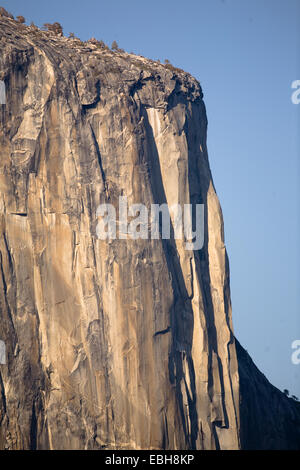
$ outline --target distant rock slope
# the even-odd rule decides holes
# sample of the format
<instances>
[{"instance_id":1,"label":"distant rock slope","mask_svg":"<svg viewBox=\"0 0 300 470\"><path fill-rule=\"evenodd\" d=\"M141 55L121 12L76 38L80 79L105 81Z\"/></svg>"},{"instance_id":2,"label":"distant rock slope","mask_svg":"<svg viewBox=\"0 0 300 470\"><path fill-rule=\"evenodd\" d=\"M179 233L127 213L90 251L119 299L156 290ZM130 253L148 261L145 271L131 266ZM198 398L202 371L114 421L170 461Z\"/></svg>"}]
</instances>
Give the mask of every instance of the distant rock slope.
<instances>
[{"instance_id":1,"label":"distant rock slope","mask_svg":"<svg viewBox=\"0 0 300 470\"><path fill-rule=\"evenodd\" d=\"M235 340L232 329L228 261L224 244L222 215L211 177L206 148L207 119L199 83L186 72L131 54L103 49L96 44L61 37L20 24L9 18L0 18L0 78L6 85L6 105L0 105L0 336L7 348L7 363L0 366L0 449L198 449L281 448L299 447L299 406L269 384ZM128 203L181 203L205 203L205 245L201 251L186 251L183 240L99 240L96 235L96 210L100 202L109 202L117 206L119 195L128 196Z\"/></svg>"},{"instance_id":2,"label":"distant rock slope","mask_svg":"<svg viewBox=\"0 0 300 470\"><path fill-rule=\"evenodd\" d=\"M240 436L242 449L248 449L291 450L300 448L300 403L295 401L291 398L287 397L275 387L269 383L265 376L259 371L248 354L236 340L236 346L239 369L240 393L241 398L240 403L241 424Z\"/></svg>"}]
</instances>

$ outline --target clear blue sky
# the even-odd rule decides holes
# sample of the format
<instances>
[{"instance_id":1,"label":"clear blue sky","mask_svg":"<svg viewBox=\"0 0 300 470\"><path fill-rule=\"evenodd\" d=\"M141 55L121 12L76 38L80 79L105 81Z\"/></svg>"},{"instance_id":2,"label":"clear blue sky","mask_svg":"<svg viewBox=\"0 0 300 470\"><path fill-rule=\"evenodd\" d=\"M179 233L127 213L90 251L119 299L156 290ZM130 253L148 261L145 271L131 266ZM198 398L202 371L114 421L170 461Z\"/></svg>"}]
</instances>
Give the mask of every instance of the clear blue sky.
<instances>
[{"instance_id":1,"label":"clear blue sky","mask_svg":"<svg viewBox=\"0 0 300 470\"><path fill-rule=\"evenodd\" d=\"M291 82L300 78L300 0L160 0L144 1L54 0L47 2L36 0L0 0L0 4L16 15L24 15L29 24L32 20L39 26L46 22L60 21L66 34L73 32L83 40L94 36L110 44L116 39L121 48L155 59L168 59L175 65L193 74L202 85L209 120L208 137L209 156L214 180L224 213L226 243L230 260L234 328L237 337L272 383L281 389L286 388L300 397L300 365L291 364L291 342L300 338L300 226L299 222L300 206L299 136L300 120L300 106L291 103Z\"/></svg>"}]
</instances>

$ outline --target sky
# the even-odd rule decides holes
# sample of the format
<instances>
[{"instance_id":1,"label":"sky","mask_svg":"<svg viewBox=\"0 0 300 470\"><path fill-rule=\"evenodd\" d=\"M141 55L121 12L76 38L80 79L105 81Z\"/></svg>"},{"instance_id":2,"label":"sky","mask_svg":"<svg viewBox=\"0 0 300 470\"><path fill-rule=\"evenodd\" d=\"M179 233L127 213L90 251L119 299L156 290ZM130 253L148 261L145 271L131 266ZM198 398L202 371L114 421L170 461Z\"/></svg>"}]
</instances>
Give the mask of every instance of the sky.
<instances>
[{"instance_id":1,"label":"sky","mask_svg":"<svg viewBox=\"0 0 300 470\"><path fill-rule=\"evenodd\" d=\"M292 104L292 82L300 79L300 0L158 0L144 1L54 0L45 3L38 0L0 0L0 4L15 15L24 15L28 24L32 21L40 27L46 22L60 21L67 36L72 31L84 41L92 37L103 40L110 45L114 39L123 49L154 59L168 59L173 65L184 69L194 75L202 86L208 117L208 147L210 163L215 185L222 207L225 223L225 239L230 261L234 333L260 369L274 385L300 397L300 366L292 363L292 342L300 337L300 167L299 163L300 149L300 104Z\"/></svg>"}]
</instances>

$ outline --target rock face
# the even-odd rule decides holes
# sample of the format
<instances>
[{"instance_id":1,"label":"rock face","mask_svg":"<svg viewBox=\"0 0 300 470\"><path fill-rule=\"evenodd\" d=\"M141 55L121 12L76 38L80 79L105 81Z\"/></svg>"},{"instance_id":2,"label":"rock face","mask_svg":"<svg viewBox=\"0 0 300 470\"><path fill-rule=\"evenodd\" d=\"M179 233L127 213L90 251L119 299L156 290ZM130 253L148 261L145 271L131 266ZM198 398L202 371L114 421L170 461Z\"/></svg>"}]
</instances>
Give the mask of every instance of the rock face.
<instances>
[{"instance_id":1,"label":"rock face","mask_svg":"<svg viewBox=\"0 0 300 470\"><path fill-rule=\"evenodd\" d=\"M248 354L241 346L237 340L235 340L239 369L240 393L241 400L240 403L240 433L241 445L243 449L256 449L260 450L267 449L273 450L296 449L300 449L300 427L299 412L300 404L287 397L276 388L268 382L266 378L257 368Z\"/></svg>"},{"instance_id":2,"label":"rock face","mask_svg":"<svg viewBox=\"0 0 300 470\"><path fill-rule=\"evenodd\" d=\"M8 18L0 18L0 78L6 85L6 105L0 109L0 339L5 341L7 360L0 368L0 449L221 449L297 447L299 441L300 407L270 385L235 341L232 329L228 262L224 242L222 213L211 177L206 148L206 114L199 83L185 72L125 52L105 50L94 44L66 38L19 24ZM186 250L184 239L99 240L96 234L97 208L100 203L110 203L117 207L119 196L127 196L129 204L205 204L205 239L203 249L196 251Z\"/></svg>"}]
</instances>

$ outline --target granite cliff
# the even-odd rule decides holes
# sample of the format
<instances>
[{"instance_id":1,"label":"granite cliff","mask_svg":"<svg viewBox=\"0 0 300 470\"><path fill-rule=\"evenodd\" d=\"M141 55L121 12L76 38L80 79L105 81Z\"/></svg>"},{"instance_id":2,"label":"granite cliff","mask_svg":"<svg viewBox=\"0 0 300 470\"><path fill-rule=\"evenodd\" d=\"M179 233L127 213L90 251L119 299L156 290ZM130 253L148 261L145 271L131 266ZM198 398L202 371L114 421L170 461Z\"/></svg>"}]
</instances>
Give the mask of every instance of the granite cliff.
<instances>
[{"instance_id":1,"label":"granite cliff","mask_svg":"<svg viewBox=\"0 0 300 470\"><path fill-rule=\"evenodd\" d=\"M196 79L179 69L121 51L111 51L93 42L86 42L19 24L12 19L0 17L0 78L6 85L6 105L0 105L0 337L6 343L7 363L0 366L0 449L198 449L297 448L300 443L300 406L270 385L235 339L232 326L228 261L224 242L222 213L210 172L206 144L207 120L201 87ZM205 241L202 250L187 251L182 240L101 240L96 236L97 208L100 203L108 202L117 206L119 196L127 196L129 203L205 204Z\"/></svg>"}]
</instances>

